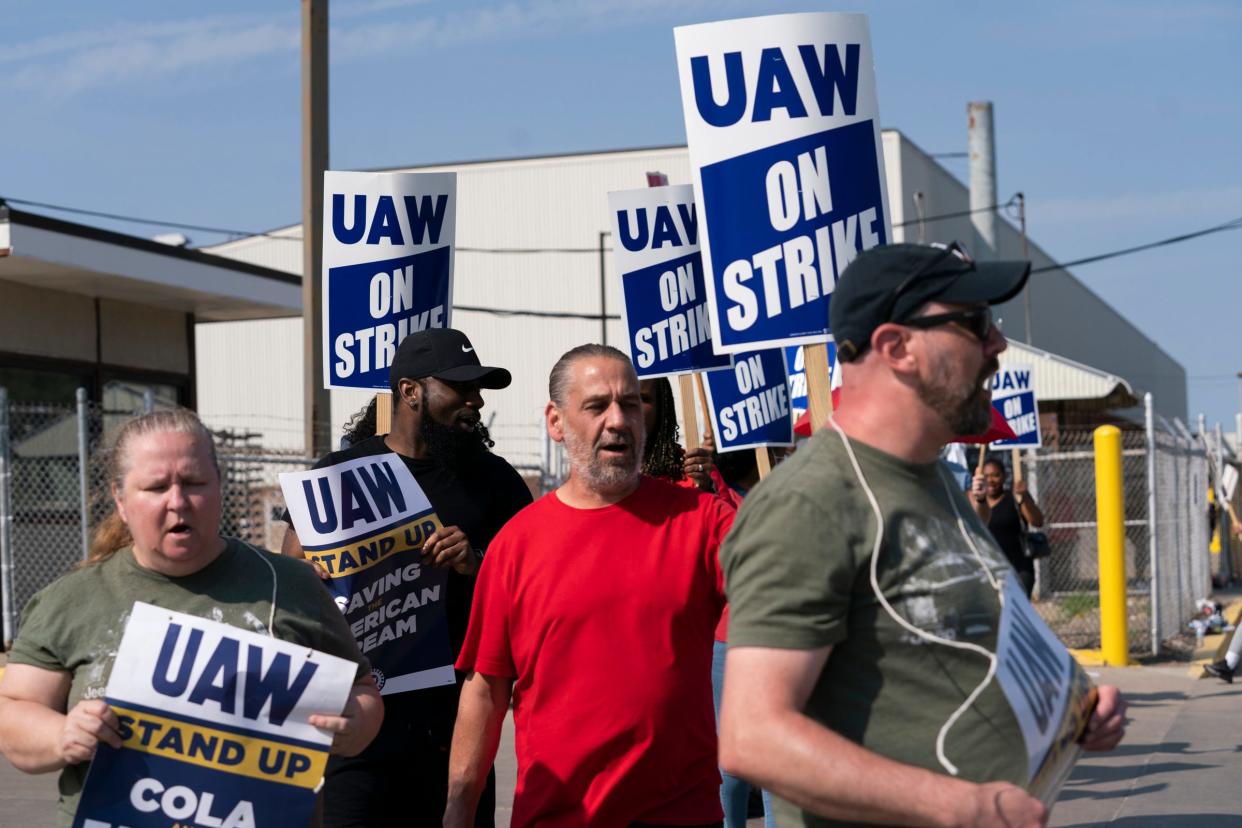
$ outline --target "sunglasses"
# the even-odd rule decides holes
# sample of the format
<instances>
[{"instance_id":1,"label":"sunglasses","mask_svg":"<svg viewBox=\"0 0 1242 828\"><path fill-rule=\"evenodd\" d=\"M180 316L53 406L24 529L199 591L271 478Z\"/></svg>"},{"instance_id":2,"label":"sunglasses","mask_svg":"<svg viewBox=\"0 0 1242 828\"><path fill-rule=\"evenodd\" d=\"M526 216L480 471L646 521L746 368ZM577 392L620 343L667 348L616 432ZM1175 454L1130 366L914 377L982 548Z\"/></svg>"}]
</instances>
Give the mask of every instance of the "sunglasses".
<instances>
[{"instance_id":1,"label":"sunglasses","mask_svg":"<svg viewBox=\"0 0 1242 828\"><path fill-rule=\"evenodd\" d=\"M981 342L986 341L995 323L991 306L986 306L958 311L916 317L900 323L905 326L924 330L948 324L954 325L971 334Z\"/></svg>"}]
</instances>

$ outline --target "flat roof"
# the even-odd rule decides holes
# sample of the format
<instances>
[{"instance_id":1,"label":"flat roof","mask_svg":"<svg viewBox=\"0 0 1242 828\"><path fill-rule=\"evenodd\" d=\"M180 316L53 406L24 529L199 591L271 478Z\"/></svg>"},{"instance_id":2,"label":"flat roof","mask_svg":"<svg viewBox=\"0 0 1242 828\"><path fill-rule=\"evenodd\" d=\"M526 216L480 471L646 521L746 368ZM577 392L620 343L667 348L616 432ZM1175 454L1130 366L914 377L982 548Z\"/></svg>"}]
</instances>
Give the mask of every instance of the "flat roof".
<instances>
[{"instance_id":1,"label":"flat roof","mask_svg":"<svg viewBox=\"0 0 1242 828\"><path fill-rule=\"evenodd\" d=\"M193 249L167 245L144 238L14 209L0 200L0 280L49 289L137 303L194 314L201 321L287 317L301 314L301 279L295 275Z\"/></svg>"}]
</instances>

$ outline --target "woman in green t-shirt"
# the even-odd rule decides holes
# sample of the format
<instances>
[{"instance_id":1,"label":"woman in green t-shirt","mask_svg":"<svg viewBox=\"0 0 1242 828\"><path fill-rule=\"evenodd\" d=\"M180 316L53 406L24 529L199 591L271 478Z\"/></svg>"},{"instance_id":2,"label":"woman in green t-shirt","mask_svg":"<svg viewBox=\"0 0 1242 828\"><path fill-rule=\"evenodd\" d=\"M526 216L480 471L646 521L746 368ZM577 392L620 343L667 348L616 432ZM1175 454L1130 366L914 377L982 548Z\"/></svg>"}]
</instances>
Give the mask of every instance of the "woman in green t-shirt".
<instances>
[{"instance_id":1,"label":"woman in green t-shirt","mask_svg":"<svg viewBox=\"0 0 1242 828\"><path fill-rule=\"evenodd\" d=\"M334 733L333 753L358 754L375 736L384 714L379 694L343 618L309 566L218 535L222 507L221 478L210 433L191 411L160 411L131 420L118 433L110 461L110 479L115 511L97 530L88 562L40 591L27 606L0 685L0 751L19 769L32 774L61 770L60 822L70 824L89 764L100 741L120 748L119 720L103 699L115 654L133 603L140 601L214 619L357 661L358 678L343 711L309 717L311 724Z\"/></svg>"}]
</instances>

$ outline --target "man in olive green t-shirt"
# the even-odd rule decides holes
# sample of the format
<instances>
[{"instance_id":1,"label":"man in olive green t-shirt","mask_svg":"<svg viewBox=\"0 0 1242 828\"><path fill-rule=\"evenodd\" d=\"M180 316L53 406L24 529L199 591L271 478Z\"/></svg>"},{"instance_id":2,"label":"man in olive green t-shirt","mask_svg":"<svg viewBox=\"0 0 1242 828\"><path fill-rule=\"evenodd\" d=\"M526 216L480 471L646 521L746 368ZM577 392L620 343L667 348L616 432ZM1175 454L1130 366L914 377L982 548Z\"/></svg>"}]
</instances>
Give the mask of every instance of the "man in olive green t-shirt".
<instances>
[{"instance_id":1,"label":"man in olive green t-shirt","mask_svg":"<svg viewBox=\"0 0 1242 828\"><path fill-rule=\"evenodd\" d=\"M944 443L985 430L990 420L988 381L1007 342L992 322L991 306L1019 294L1029 274L1029 262L973 263L961 249L902 244L862 252L842 275L829 309L842 372L841 406L834 419L755 490L743 506L721 553L731 611L720 739L721 767L776 794L778 824L815 826L855 824L1040 826L1048 818L1045 806L1021 787L1031 778L1021 727L991 669L1002 624L1001 602L1010 566L937 457ZM1116 687L1102 687L1082 744L1088 750L1110 750L1123 736L1124 706Z\"/></svg>"}]
</instances>

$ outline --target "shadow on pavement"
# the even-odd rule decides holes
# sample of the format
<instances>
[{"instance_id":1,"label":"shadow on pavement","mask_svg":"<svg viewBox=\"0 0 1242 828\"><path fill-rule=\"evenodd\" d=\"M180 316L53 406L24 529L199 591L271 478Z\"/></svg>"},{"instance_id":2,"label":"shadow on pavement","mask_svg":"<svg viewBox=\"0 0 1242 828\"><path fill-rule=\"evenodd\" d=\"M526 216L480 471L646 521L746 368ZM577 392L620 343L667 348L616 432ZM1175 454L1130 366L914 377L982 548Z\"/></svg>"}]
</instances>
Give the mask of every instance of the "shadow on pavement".
<instances>
[{"instance_id":1,"label":"shadow on pavement","mask_svg":"<svg viewBox=\"0 0 1242 828\"><path fill-rule=\"evenodd\" d=\"M1079 799L1100 800L1122 798L1158 792L1169 787L1166 782L1135 788L1130 788L1109 792L1100 792L1092 790L1063 789L1058 798L1058 803L1071 801Z\"/></svg>"},{"instance_id":2,"label":"shadow on pavement","mask_svg":"<svg viewBox=\"0 0 1242 828\"><path fill-rule=\"evenodd\" d=\"M1062 828L1092 828L1092 826L1106 825L1110 828L1242 828L1242 816L1234 814L1217 814L1178 815L1174 814L1149 815L1124 817L1104 823L1098 822L1087 822L1066 826Z\"/></svg>"},{"instance_id":3,"label":"shadow on pavement","mask_svg":"<svg viewBox=\"0 0 1242 828\"><path fill-rule=\"evenodd\" d=\"M1187 698L1187 693L1176 691L1161 691L1163 692L1140 693L1125 693L1125 699L1129 707L1142 707L1158 705L1166 702L1183 701Z\"/></svg>"},{"instance_id":4,"label":"shadow on pavement","mask_svg":"<svg viewBox=\"0 0 1242 828\"><path fill-rule=\"evenodd\" d=\"M1181 762L1153 762L1143 765L1097 765L1082 763L1076 766L1066 785L1072 786L1093 785L1135 779L1151 775L1217 767L1212 764Z\"/></svg>"}]
</instances>

